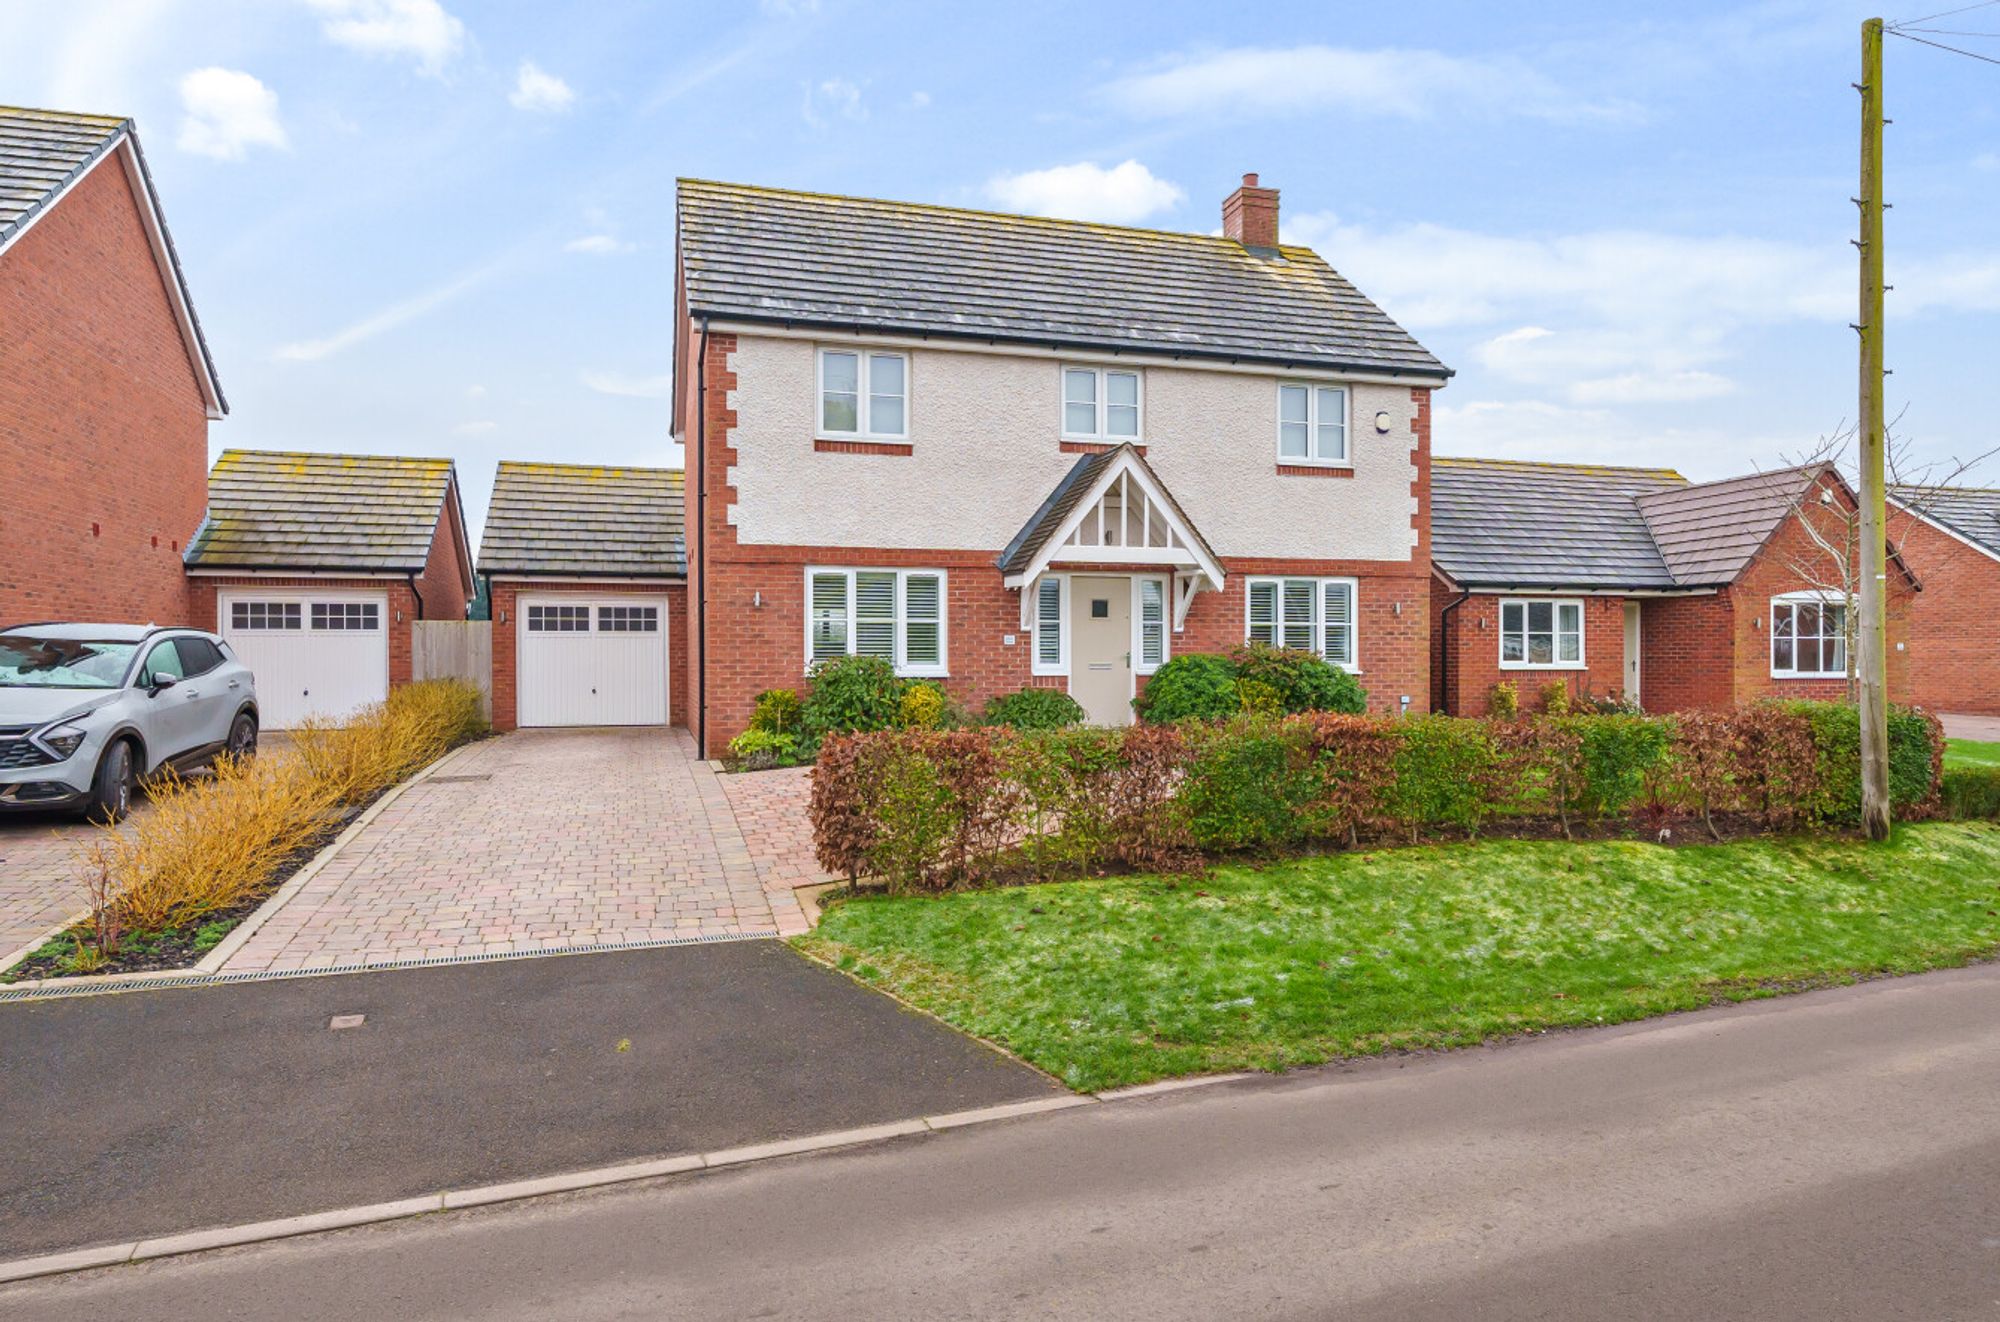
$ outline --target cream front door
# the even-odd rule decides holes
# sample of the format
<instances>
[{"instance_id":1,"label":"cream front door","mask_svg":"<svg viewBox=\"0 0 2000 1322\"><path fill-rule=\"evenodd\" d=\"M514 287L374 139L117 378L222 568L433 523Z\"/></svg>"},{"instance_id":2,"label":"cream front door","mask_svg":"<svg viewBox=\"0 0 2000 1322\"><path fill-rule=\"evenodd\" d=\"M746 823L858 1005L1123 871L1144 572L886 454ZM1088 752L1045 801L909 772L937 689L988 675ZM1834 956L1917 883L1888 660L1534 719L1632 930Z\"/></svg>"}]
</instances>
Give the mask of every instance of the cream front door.
<instances>
[{"instance_id":1,"label":"cream front door","mask_svg":"<svg viewBox=\"0 0 2000 1322\"><path fill-rule=\"evenodd\" d=\"M1641 701L1642 617L1640 602L1626 602L1624 608L1625 664L1624 698L1630 703L1637 704Z\"/></svg>"},{"instance_id":2,"label":"cream front door","mask_svg":"<svg viewBox=\"0 0 2000 1322\"><path fill-rule=\"evenodd\" d=\"M1132 665L1132 587L1130 578L1075 576L1070 581L1071 670L1069 690L1072 697L1083 707L1088 723L1101 726L1123 726L1132 723L1133 672Z\"/></svg>"}]
</instances>

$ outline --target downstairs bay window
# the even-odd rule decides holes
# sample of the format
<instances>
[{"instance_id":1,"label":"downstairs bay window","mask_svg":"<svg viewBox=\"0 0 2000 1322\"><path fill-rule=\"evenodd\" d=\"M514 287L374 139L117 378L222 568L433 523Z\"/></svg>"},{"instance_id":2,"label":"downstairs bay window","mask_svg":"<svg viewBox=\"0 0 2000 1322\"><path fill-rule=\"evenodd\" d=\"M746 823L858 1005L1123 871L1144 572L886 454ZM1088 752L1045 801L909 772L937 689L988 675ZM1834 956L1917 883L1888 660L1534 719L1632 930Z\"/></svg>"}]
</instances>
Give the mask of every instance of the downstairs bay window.
<instances>
[{"instance_id":1,"label":"downstairs bay window","mask_svg":"<svg viewBox=\"0 0 2000 1322\"><path fill-rule=\"evenodd\" d=\"M806 663L808 667L820 661L851 655L877 656L892 663L898 674L909 676L943 676L948 673L945 605L945 573L940 570L886 570L811 568L806 573L807 611Z\"/></svg>"},{"instance_id":2,"label":"downstairs bay window","mask_svg":"<svg viewBox=\"0 0 2000 1322\"><path fill-rule=\"evenodd\" d=\"M1356 581L1349 578L1248 578L1246 639L1278 647L1315 651L1330 663L1351 671L1356 669Z\"/></svg>"},{"instance_id":3,"label":"downstairs bay window","mask_svg":"<svg viewBox=\"0 0 2000 1322\"><path fill-rule=\"evenodd\" d=\"M1801 593L1773 598L1770 609L1771 677L1776 678L1845 678L1848 672L1847 655L1847 609L1843 603L1824 600L1818 593Z\"/></svg>"}]
</instances>

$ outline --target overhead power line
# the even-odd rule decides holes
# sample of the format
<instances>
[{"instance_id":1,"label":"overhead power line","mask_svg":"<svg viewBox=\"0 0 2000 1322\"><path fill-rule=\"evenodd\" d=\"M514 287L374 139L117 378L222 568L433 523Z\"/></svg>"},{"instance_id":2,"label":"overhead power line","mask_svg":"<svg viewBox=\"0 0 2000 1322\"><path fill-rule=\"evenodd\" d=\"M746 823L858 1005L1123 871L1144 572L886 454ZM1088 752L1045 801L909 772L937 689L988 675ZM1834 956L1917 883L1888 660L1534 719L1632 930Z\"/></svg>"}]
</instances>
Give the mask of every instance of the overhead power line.
<instances>
[{"instance_id":1,"label":"overhead power line","mask_svg":"<svg viewBox=\"0 0 2000 1322\"><path fill-rule=\"evenodd\" d=\"M1991 64L2000 65L2000 59L1940 43L1896 29L1885 29L1888 33L1931 47Z\"/></svg>"}]
</instances>

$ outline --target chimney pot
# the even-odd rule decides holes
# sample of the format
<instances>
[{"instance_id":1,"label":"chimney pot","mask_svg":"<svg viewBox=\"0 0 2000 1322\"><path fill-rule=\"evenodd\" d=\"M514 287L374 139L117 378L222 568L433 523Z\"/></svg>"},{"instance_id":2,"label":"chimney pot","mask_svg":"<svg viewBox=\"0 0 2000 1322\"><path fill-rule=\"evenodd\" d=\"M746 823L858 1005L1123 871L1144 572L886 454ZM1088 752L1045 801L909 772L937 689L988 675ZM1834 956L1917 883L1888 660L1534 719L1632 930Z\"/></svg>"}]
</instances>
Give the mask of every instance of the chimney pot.
<instances>
[{"instance_id":1,"label":"chimney pot","mask_svg":"<svg viewBox=\"0 0 2000 1322\"><path fill-rule=\"evenodd\" d=\"M1260 186L1258 174L1244 173L1241 186L1227 197L1223 204L1223 229L1225 236L1248 247L1275 248L1279 243L1279 190Z\"/></svg>"}]
</instances>

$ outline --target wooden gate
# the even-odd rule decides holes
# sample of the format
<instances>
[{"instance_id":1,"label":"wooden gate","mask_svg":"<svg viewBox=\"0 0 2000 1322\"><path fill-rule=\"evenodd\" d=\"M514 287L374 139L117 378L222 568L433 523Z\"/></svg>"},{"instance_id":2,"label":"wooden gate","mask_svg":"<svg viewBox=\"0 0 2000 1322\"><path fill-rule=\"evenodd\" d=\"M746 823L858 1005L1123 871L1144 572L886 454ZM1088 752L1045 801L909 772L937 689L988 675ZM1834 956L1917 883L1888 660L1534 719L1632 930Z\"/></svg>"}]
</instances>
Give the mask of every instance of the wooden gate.
<instances>
[{"instance_id":1,"label":"wooden gate","mask_svg":"<svg viewBox=\"0 0 2000 1322\"><path fill-rule=\"evenodd\" d=\"M478 685L483 695L482 710L491 720L491 677L492 661L491 624L487 621L414 621L412 640L412 679L455 678Z\"/></svg>"}]
</instances>

